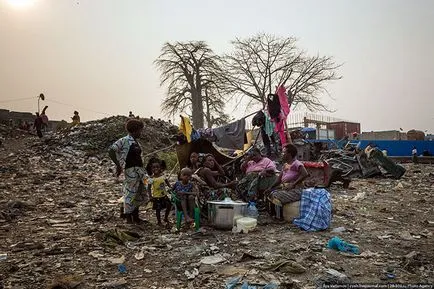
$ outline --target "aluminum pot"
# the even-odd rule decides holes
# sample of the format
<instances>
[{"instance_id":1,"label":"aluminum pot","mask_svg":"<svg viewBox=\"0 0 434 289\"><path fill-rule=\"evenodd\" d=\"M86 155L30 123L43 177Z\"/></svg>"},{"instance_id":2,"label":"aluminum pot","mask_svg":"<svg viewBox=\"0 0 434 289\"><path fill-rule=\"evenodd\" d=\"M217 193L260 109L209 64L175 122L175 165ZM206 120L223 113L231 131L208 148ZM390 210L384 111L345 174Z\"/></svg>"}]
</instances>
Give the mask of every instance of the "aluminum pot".
<instances>
[{"instance_id":1,"label":"aluminum pot","mask_svg":"<svg viewBox=\"0 0 434 289\"><path fill-rule=\"evenodd\" d=\"M235 223L237 218L244 216L244 214L248 204L243 202L238 202L234 201L227 199L223 201L208 201L208 220L213 227L220 229L232 229Z\"/></svg>"}]
</instances>

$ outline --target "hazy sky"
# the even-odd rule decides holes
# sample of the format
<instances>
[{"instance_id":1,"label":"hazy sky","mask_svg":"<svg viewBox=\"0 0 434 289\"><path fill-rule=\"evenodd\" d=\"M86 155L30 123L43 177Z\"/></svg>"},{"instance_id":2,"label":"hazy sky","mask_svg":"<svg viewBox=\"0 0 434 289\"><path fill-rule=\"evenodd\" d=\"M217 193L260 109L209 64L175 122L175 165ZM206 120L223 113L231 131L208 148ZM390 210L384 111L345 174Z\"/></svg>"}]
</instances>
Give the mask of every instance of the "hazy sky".
<instances>
[{"instance_id":1,"label":"hazy sky","mask_svg":"<svg viewBox=\"0 0 434 289\"><path fill-rule=\"evenodd\" d=\"M330 85L329 89L334 99L323 98L329 106L337 110L332 116L361 122L363 131L402 128L406 130L414 128L434 132L434 1L426 0L332 0L304 1L178 0L26 0L32 4L17 8L10 4L15 0L0 0L0 108L35 112L37 108L36 96L42 91L46 96L47 113L51 119L70 119L74 110L79 110L84 121L114 114L127 114L130 110L141 116L161 116L160 104L166 90L159 87L159 74L152 62L159 54L161 46L167 41L206 40L218 54L230 50L229 41L237 37L248 37L260 31L282 36L296 36L299 40L299 45L313 54L331 55L344 64L340 72L344 78ZM34 99L9 101L29 97Z\"/></svg>"}]
</instances>

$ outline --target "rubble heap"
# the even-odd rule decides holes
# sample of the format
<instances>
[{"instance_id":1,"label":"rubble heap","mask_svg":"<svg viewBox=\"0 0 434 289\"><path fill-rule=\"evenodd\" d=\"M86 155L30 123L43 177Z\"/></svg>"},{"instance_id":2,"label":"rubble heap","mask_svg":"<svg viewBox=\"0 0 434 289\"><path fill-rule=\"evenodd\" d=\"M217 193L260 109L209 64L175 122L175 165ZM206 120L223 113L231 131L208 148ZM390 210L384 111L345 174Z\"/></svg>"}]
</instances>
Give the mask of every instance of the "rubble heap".
<instances>
[{"instance_id":1,"label":"rubble heap","mask_svg":"<svg viewBox=\"0 0 434 289\"><path fill-rule=\"evenodd\" d=\"M70 149L84 151L88 153L99 154L106 154L109 146L118 139L126 135L125 126L128 118L123 116L114 116L99 120L83 123L77 126L67 128L55 133L48 135L46 142L49 146L53 146L66 147ZM173 142L172 138L177 132L177 127L165 121L150 119L141 119L144 123L144 129L140 141L144 155L158 149L171 145Z\"/></svg>"}]
</instances>

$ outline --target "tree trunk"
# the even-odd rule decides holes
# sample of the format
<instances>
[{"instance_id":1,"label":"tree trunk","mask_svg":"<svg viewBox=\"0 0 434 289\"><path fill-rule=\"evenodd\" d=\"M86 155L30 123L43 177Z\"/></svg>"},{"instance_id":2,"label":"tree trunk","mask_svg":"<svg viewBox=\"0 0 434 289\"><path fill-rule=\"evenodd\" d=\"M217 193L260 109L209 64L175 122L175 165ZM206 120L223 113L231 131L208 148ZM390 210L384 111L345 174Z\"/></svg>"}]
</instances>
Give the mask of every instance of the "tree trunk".
<instances>
[{"instance_id":1,"label":"tree trunk","mask_svg":"<svg viewBox=\"0 0 434 289\"><path fill-rule=\"evenodd\" d=\"M192 120L194 128L198 129L199 128L203 128L204 126L204 117L203 104L201 94L199 90L195 89L196 90L192 90Z\"/></svg>"},{"instance_id":2,"label":"tree trunk","mask_svg":"<svg viewBox=\"0 0 434 289\"><path fill-rule=\"evenodd\" d=\"M210 128L212 127L211 113L210 108L210 103L208 95L208 92L206 88L205 89L205 95L206 111L206 115L207 127Z\"/></svg>"}]
</instances>

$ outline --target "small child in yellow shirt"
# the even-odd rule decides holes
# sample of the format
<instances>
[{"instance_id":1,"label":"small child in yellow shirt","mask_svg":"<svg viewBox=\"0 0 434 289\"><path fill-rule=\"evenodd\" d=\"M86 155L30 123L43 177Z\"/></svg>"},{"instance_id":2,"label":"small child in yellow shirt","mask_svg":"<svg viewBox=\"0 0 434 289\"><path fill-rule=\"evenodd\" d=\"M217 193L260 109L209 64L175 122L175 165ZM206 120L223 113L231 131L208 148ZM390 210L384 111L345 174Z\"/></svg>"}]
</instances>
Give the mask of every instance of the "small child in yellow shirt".
<instances>
[{"instance_id":1,"label":"small child in yellow shirt","mask_svg":"<svg viewBox=\"0 0 434 289\"><path fill-rule=\"evenodd\" d=\"M158 225L162 225L161 218L161 211L165 208L165 215L164 222L169 223L168 217L171 211L172 205L168 196L167 192L167 188L170 188L170 184L163 174L164 170L166 169L166 165L165 161L157 158L151 158L148 163L146 167L149 175L151 176L148 182L148 192L151 196L151 199L153 203L153 209L156 210L156 214Z\"/></svg>"}]
</instances>

